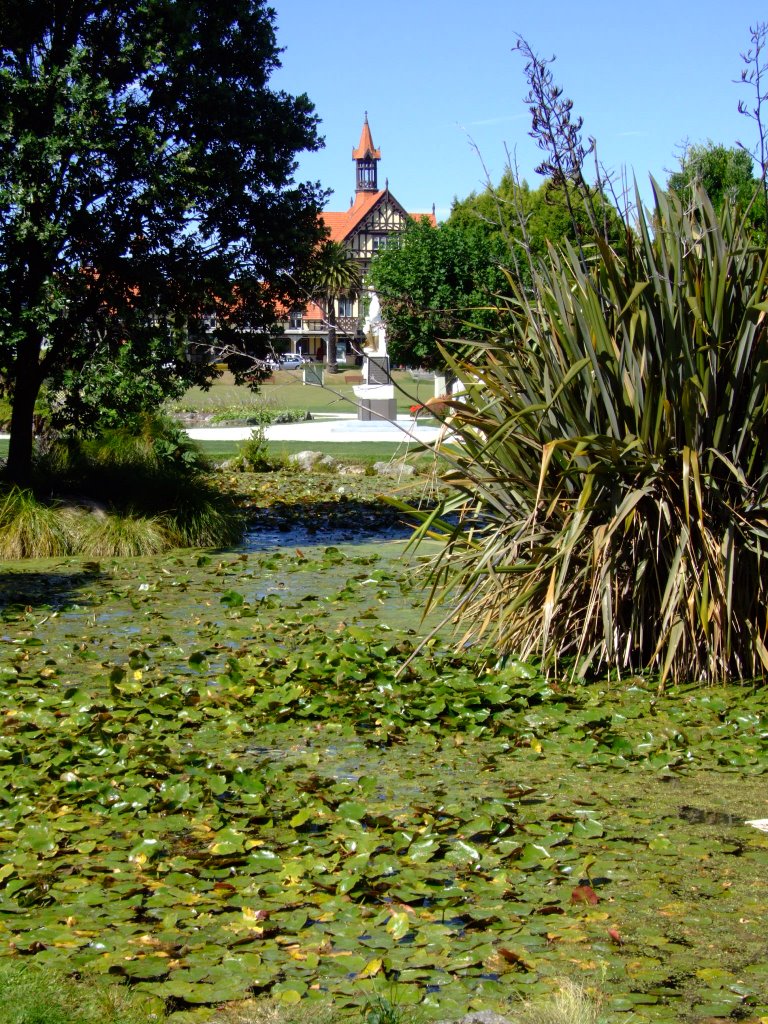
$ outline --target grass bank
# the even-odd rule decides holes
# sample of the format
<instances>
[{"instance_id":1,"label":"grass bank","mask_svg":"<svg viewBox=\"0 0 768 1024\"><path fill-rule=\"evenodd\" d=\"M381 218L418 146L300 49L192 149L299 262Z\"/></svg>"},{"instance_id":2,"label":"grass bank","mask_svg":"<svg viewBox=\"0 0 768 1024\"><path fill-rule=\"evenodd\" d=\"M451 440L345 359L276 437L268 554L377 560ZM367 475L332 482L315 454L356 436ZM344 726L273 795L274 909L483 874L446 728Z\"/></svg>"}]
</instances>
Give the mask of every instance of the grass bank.
<instances>
[{"instance_id":1,"label":"grass bank","mask_svg":"<svg viewBox=\"0 0 768 1024\"><path fill-rule=\"evenodd\" d=\"M415 449L415 445L408 446L402 442L395 443L379 442L316 442L266 441L266 447L269 457L278 461L308 448L331 455L338 459L353 462L371 462L384 460L405 454L408 449ZM234 441L194 441L196 445L206 457L216 461L232 458L238 454L242 442ZM0 438L0 460L7 458L8 440Z\"/></svg>"},{"instance_id":2,"label":"grass bank","mask_svg":"<svg viewBox=\"0 0 768 1024\"><path fill-rule=\"evenodd\" d=\"M403 457L409 452L418 451L418 445L414 444L362 441L358 442L294 441L265 441L266 450L270 458L278 461L286 459L291 455L309 449L330 455L339 460L354 463L372 463L376 461L386 461L394 457ZM242 442L232 441L202 441L198 440L194 442L206 456L217 461L234 457L238 454ZM424 463L431 458L427 454L421 461Z\"/></svg>"}]
</instances>

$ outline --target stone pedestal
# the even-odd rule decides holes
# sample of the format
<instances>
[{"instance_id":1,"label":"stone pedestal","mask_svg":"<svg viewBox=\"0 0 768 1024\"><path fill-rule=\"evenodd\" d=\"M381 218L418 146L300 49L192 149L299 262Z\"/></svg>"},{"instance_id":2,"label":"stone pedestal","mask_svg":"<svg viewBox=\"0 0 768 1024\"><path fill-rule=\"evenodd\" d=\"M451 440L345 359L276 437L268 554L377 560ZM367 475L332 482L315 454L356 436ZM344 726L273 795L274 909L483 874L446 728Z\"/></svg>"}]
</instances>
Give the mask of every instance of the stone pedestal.
<instances>
[{"instance_id":1,"label":"stone pedestal","mask_svg":"<svg viewBox=\"0 0 768 1024\"><path fill-rule=\"evenodd\" d=\"M374 397L368 392L389 390L385 388L369 389L364 386L358 386L353 389L358 402L358 419L362 421L383 420L395 422L397 418L397 404L395 397Z\"/></svg>"},{"instance_id":2,"label":"stone pedestal","mask_svg":"<svg viewBox=\"0 0 768 1024\"><path fill-rule=\"evenodd\" d=\"M359 421L380 420L397 421L397 405L394 391L394 387L391 383L389 358L385 355L375 355L367 354L364 362L363 373L365 383L354 387L353 391L357 400Z\"/></svg>"},{"instance_id":3,"label":"stone pedestal","mask_svg":"<svg viewBox=\"0 0 768 1024\"><path fill-rule=\"evenodd\" d=\"M394 386L391 379L390 362L387 352L386 335L386 328L381 316L379 300L375 292L371 292L369 313L363 328L365 342L363 346L364 360L362 368L364 383L353 388L358 410L358 419L362 421L382 420L396 422L397 418L397 405Z\"/></svg>"}]
</instances>

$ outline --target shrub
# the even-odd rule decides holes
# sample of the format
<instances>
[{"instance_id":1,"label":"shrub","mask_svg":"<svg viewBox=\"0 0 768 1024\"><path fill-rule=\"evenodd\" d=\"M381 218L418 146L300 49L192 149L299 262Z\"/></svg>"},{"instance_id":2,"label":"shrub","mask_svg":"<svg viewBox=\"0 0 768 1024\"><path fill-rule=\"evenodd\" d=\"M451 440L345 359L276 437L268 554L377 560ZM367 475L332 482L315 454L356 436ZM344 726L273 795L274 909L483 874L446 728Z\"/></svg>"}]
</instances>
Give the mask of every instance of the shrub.
<instances>
[{"instance_id":1,"label":"shrub","mask_svg":"<svg viewBox=\"0 0 768 1024\"><path fill-rule=\"evenodd\" d=\"M142 414L122 426L108 429L81 443L83 457L88 464L103 471L116 471L120 473L128 466L145 474L168 476L186 475L205 472L209 467L204 455L183 430L167 417L154 414Z\"/></svg>"},{"instance_id":2,"label":"shrub","mask_svg":"<svg viewBox=\"0 0 768 1024\"><path fill-rule=\"evenodd\" d=\"M237 461L243 470L254 472L262 472L272 468L272 463L269 457L269 447L263 427L252 431L251 437L239 445Z\"/></svg>"},{"instance_id":3,"label":"shrub","mask_svg":"<svg viewBox=\"0 0 768 1024\"><path fill-rule=\"evenodd\" d=\"M447 359L467 387L463 401L452 403L452 427L463 444L458 454L444 451L452 492L440 511L458 516L459 526L424 515L420 535L437 531L447 543L431 571L432 603L454 601L448 613L463 630L462 641L491 641L500 655L513 652L527 660L538 653L547 669L568 657L578 674L592 669L653 670L665 679L717 680L763 675L768 665L766 607L768 592L768 311L766 284L768 253L754 241L738 209L727 202L718 216L704 194L686 211L677 199L656 190L653 220L643 214L621 257L600 239L587 266L569 246L535 267L532 291L509 279L508 336L487 344L467 345L462 356Z\"/></svg>"}]
</instances>

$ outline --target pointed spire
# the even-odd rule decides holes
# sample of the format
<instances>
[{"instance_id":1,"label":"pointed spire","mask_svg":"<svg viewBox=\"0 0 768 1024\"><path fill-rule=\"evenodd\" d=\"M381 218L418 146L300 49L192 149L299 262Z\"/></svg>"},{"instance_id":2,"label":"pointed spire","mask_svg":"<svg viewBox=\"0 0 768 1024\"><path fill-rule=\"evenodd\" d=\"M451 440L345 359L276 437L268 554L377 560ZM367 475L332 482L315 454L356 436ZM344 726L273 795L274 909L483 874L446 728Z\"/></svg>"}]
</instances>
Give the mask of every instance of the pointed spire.
<instances>
[{"instance_id":1,"label":"pointed spire","mask_svg":"<svg viewBox=\"0 0 768 1024\"><path fill-rule=\"evenodd\" d=\"M380 151L374 147L366 110L359 146L352 151L352 156L356 163L356 193L374 192L378 191L377 180L377 163L381 157Z\"/></svg>"},{"instance_id":2,"label":"pointed spire","mask_svg":"<svg viewBox=\"0 0 768 1024\"><path fill-rule=\"evenodd\" d=\"M358 147L352 151L352 158L356 160L370 159L378 161L381 157L380 150L375 149L368 121L368 115L366 110L364 118L364 122Z\"/></svg>"}]
</instances>

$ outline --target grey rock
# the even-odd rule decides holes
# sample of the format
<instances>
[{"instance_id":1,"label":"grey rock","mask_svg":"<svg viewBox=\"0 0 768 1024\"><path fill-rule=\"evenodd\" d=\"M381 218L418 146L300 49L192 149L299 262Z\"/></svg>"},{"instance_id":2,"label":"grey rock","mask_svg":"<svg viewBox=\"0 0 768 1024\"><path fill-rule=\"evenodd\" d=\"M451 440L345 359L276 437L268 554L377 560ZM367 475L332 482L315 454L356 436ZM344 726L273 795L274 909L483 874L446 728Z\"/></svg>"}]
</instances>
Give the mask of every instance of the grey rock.
<instances>
[{"instance_id":1,"label":"grey rock","mask_svg":"<svg viewBox=\"0 0 768 1024\"><path fill-rule=\"evenodd\" d=\"M316 464L325 458L324 453L316 451L306 450L290 455L288 461L292 464L296 465L303 470L312 470Z\"/></svg>"},{"instance_id":2,"label":"grey rock","mask_svg":"<svg viewBox=\"0 0 768 1024\"><path fill-rule=\"evenodd\" d=\"M466 1015L454 1021L442 1021L436 1023L438 1024L513 1024L513 1021L509 1018L492 1011L478 1011Z\"/></svg>"},{"instance_id":3,"label":"grey rock","mask_svg":"<svg viewBox=\"0 0 768 1024\"><path fill-rule=\"evenodd\" d=\"M94 500L79 496L67 496L65 499L64 509L69 511L80 512L86 512L98 519L105 520L108 515L106 506Z\"/></svg>"},{"instance_id":4,"label":"grey rock","mask_svg":"<svg viewBox=\"0 0 768 1024\"><path fill-rule=\"evenodd\" d=\"M415 468L411 465L397 461L395 462L376 462L373 467L375 473L378 475L395 478L403 478L412 477L415 473Z\"/></svg>"}]
</instances>

